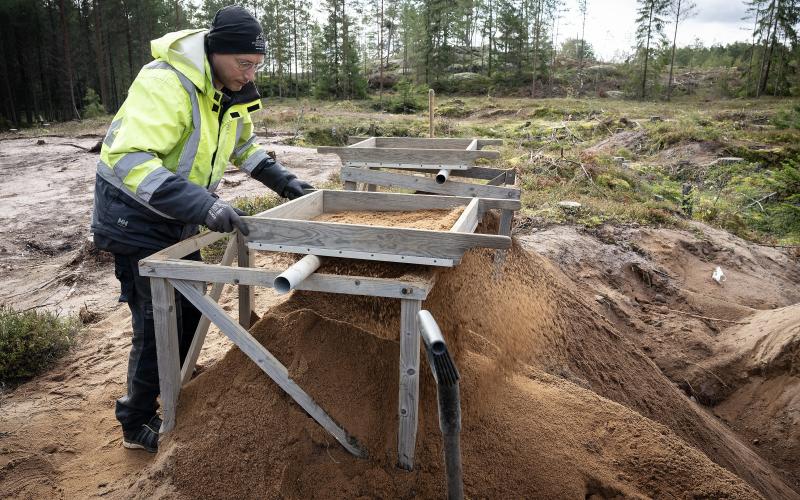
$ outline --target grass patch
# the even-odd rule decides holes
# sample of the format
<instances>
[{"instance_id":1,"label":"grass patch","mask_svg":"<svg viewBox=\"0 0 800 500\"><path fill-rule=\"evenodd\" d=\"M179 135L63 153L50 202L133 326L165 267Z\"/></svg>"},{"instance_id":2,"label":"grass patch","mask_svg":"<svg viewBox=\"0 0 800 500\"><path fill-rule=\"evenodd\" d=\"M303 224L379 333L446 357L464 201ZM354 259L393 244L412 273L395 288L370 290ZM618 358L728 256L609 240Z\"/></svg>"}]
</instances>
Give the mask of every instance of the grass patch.
<instances>
[{"instance_id":1,"label":"grass patch","mask_svg":"<svg viewBox=\"0 0 800 500\"><path fill-rule=\"evenodd\" d=\"M52 312L35 310L19 311L0 306L0 384L15 383L21 382L42 372L68 351L73 344L81 328L81 321L75 317L61 317Z\"/></svg>"},{"instance_id":2,"label":"grass patch","mask_svg":"<svg viewBox=\"0 0 800 500\"><path fill-rule=\"evenodd\" d=\"M516 168L523 191L524 212L550 222L568 221L590 226L605 222L683 226L686 219L682 211L682 184L692 182L693 218L723 228L739 236L764 243L794 244L800 241L798 187L796 179L800 156L800 104L799 100L763 98L707 101L681 96L670 102L564 98L542 99L438 95L434 130L437 137L482 137L503 139L499 160L479 163L500 168ZM291 116L304 106L299 145L344 144L348 135L425 137L428 133L427 108L413 115L371 112L375 99L340 104L312 101L292 105L288 102L266 112ZM701 150L713 156L743 157L744 162L733 165L708 165L712 159L687 157L680 147L672 156L661 151L693 143L708 144ZM582 202L583 210L576 214L565 214L557 205L562 199ZM586 150L607 137L610 141L606 148ZM580 163L592 178L590 183Z\"/></svg>"}]
</instances>

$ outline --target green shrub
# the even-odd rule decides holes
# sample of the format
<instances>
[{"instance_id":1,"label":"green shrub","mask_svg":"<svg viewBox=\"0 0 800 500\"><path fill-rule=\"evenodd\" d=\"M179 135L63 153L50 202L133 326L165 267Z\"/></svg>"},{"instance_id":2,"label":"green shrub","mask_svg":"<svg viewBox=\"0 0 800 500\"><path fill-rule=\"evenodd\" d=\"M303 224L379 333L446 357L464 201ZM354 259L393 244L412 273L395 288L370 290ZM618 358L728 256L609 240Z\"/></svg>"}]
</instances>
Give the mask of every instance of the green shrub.
<instances>
[{"instance_id":1,"label":"green shrub","mask_svg":"<svg viewBox=\"0 0 800 500\"><path fill-rule=\"evenodd\" d=\"M88 88L84 97L83 102L84 106L83 111L83 118L89 119L101 116L105 114L105 110L101 103L100 98L93 88Z\"/></svg>"},{"instance_id":2,"label":"green shrub","mask_svg":"<svg viewBox=\"0 0 800 500\"><path fill-rule=\"evenodd\" d=\"M780 129L800 129L800 104L796 104L791 109L778 111L772 121L775 126Z\"/></svg>"},{"instance_id":3,"label":"green shrub","mask_svg":"<svg viewBox=\"0 0 800 500\"><path fill-rule=\"evenodd\" d=\"M402 79L396 86L397 91L394 97L389 100L385 107L386 111L393 113L412 114L427 107L422 98L420 89L414 86L412 82L407 79Z\"/></svg>"},{"instance_id":4,"label":"green shrub","mask_svg":"<svg viewBox=\"0 0 800 500\"><path fill-rule=\"evenodd\" d=\"M347 144L347 137L350 135L355 135L355 130L348 127L315 127L307 129L303 132L304 138L304 142L308 144L320 146L343 146Z\"/></svg>"},{"instance_id":5,"label":"green shrub","mask_svg":"<svg viewBox=\"0 0 800 500\"><path fill-rule=\"evenodd\" d=\"M781 169L776 171L772 177L766 181L775 192L776 202L768 205L766 209L766 215L769 219L768 228L775 233L789 238L789 241L800 241L800 164L796 162L787 162L782 165Z\"/></svg>"},{"instance_id":6,"label":"green shrub","mask_svg":"<svg viewBox=\"0 0 800 500\"><path fill-rule=\"evenodd\" d=\"M19 382L34 376L48 367L72 346L81 326L80 321L74 317L61 317L54 313L46 311L18 311L0 306L0 383Z\"/></svg>"},{"instance_id":7,"label":"green shrub","mask_svg":"<svg viewBox=\"0 0 800 500\"><path fill-rule=\"evenodd\" d=\"M459 99L452 99L436 106L436 115L451 118L461 118L469 116L472 112L472 110L468 108L463 100Z\"/></svg>"},{"instance_id":8,"label":"green shrub","mask_svg":"<svg viewBox=\"0 0 800 500\"><path fill-rule=\"evenodd\" d=\"M630 191L632 188L631 184L626 180L620 177L616 176L611 173L603 173L598 176L596 180L597 184L601 185L613 190L626 191Z\"/></svg>"}]
</instances>

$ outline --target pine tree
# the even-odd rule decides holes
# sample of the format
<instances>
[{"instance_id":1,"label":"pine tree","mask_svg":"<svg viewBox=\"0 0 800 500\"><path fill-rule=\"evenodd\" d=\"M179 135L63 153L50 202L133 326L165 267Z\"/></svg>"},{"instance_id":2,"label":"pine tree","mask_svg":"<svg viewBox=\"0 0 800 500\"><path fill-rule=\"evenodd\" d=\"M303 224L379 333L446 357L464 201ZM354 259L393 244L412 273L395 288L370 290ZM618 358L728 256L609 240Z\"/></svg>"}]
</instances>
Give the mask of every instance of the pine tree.
<instances>
[{"instance_id":1,"label":"pine tree","mask_svg":"<svg viewBox=\"0 0 800 500\"><path fill-rule=\"evenodd\" d=\"M674 30L670 61L670 67L667 94L667 101L671 100L672 91L677 37L678 29L681 22L690 17L696 15L696 4L690 0L672 0L670 6L670 11L674 24Z\"/></svg>"},{"instance_id":2,"label":"pine tree","mask_svg":"<svg viewBox=\"0 0 800 500\"><path fill-rule=\"evenodd\" d=\"M578 51L578 71L579 89L583 89L583 66L585 50L585 34L586 18L588 10L587 0L578 0L578 8L581 15L581 28L580 45Z\"/></svg>"},{"instance_id":3,"label":"pine tree","mask_svg":"<svg viewBox=\"0 0 800 500\"><path fill-rule=\"evenodd\" d=\"M651 45L656 37L663 39L665 38L664 29L666 18L670 4L670 0L637 0L638 4L636 24L637 28L636 34L637 46L642 56L642 62L643 66L641 82L641 98L646 98L647 88L648 65L652 55Z\"/></svg>"}]
</instances>

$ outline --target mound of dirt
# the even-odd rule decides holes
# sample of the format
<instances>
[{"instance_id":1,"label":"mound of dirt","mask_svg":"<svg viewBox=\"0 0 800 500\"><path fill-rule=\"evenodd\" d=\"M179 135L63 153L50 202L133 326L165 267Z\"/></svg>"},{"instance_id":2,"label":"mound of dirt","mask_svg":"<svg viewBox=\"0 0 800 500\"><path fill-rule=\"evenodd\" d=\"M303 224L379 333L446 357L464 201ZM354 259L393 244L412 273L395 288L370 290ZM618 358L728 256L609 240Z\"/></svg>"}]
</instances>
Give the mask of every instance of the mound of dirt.
<instances>
[{"instance_id":1,"label":"mound of dirt","mask_svg":"<svg viewBox=\"0 0 800 500\"><path fill-rule=\"evenodd\" d=\"M464 483L468 497L606 498L657 497L793 498L798 496L782 482L777 472L716 420L687 399L654 364L579 297L570 280L538 256L514 246L500 270L493 263L494 251L470 251L458 267L440 272L436 286L424 305L436 318L455 350L462 377ZM189 384L181 397L176 431L162 445L161 460L127 491L144 496L168 489L184 497L277 497L445 497L445 481L434 385L424 360L420 385L420 420L415 471L409 473L396 468L399 301L296 292L289 300L271 310L250 332L288 367L290 376L370 451L367 460L351 457L236 348Z\"/></svg>"},{"instance_id":2,"label":"mound of dirt","mask_svg":"<svg viewBox=\"0 0 800 500\"><path fill-rule=\"evenodd\" d=\"M584 152L588 154L604 154L615 155L620 149L624 149L636 154L645 153L647 148L647 135L645 131L641 130L627 130L616 133L609 137L598 142L594 145L585 149Z\"/></svg>"}]
</instances>

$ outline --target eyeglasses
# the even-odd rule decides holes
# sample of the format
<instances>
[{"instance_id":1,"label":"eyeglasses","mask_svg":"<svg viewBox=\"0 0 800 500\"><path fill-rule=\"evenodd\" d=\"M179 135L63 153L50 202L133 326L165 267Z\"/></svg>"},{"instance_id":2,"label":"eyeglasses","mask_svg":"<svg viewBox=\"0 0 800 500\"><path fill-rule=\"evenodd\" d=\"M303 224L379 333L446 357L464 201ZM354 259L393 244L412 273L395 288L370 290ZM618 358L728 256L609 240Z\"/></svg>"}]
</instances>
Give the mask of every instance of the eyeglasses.
<instances>
[{"instance_id":1,"label":"eyeglasses","mask_svg":"<svg viewBox=\"0 0 800 500\"><path fill-rule=\"evenodd\" d=\"M237 66L239 70L244 72L253 69L257 72L263 70L266 66L266 59L260 63L254 63L250 61L239 59L235 59Z\"/></svg>"}]
</instances>

